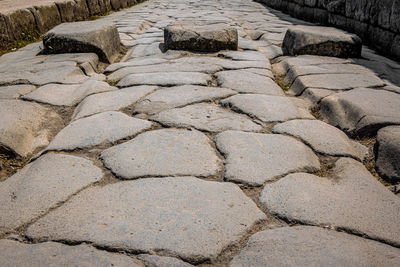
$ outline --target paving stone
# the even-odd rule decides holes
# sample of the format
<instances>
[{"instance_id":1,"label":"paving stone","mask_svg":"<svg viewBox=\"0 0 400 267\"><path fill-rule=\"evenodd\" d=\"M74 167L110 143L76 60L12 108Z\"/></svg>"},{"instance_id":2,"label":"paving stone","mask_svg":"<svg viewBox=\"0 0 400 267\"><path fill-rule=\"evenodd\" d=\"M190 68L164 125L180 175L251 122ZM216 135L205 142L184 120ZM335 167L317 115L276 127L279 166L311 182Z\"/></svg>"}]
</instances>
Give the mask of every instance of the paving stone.
<instances>
[{"instance_id":1,"label":"paving stone","mask_svg":"<svg viewBox=\"0 0 400 267\"><path fill-rule=\"evenodd\" d=\"M302 94L302 98L304 98L309 100L314 104L319 104L322 99L328 96L336 93L335 91L326 89L310 88L306 88Z\"/></svg>"},{"instance_id":2,"label":"paving stone","mask_svg":"<svg viewBox=\"0 0 400 267\"><path fill-rule=\"evenodd\" d=\"M148 252L157 251L162 251L169 255L173 255L194 264L215 258L227 246L238 241L249 230L252 225L266 217L248 197L235 184L205 181L192 177L170 177L141 179L134 181L126 181L88 189L76 196L63 206L44 217L28 228L27 235L35 240L62 240L78 242L85 241L101 246L119 250Z\"/></svg>"},{"instance_id":3,"label":"paving stone","mask_svg":"<svg viewBox=\"0 0 400 267\"><path fill-rule=\"evenodd\" d=\"M389 126L379 130L377 134L376 153L376 162L375 167L380 176L393 183L396 183L400 181L400 126Z\"/></svg>"},{"instance_id":4,"label":"paving stone","mask_svg":"<svg viewBox=\"0 0 400 267\"><path fill-rule=\"evenodd\" d=\"M388 85L390 86L386 86L381 89L387 90L391 92L397 93L400 94L400 87L392 85Z\"/></svg>"},{"instance_id":5,"label":"paving stone","mask_svg":"<svg viewBox=\"0 0 400 267\"><path fill-rule=\"evenodd\" d=\"M261 52L269 59L274 59L283 55L283 52L280 46L273 45L270 45L266 46L260 46L258 47Z\"/></svg>"},{"instance_id":6,"label":"paving stone","mask_svg":"<svg viewBox=\"0 0 400 267\"><path fill-rule=\"evenodd\" d=\"M224 88L220 88L189 85L185 85L181 86L167 88L163 88L145 97L141 101L136 104L135 109L135 113L141 113L154 114L164 110L182 106L203 101L210 101L215 99L228 97L238 93L232 90Z\"/></svg>"},{"instance_id":7,"label":"paving stone","mask_svg":"<svg viewBox=\"0 0 400 267\"><path fill-rule=\"evenodd\" d=\"M215 75L217 79L218 85L227 88L232 89L241 93L251 93L271 95L276 95L283 96L284 94L282 90L271 78L256 74L240 70L233 70L229 71L224 71L216 73Z\"/></svg>"},{"instance_id":8,"label":"paving stone","mask_svg":"<svg viewBox=\"0 0 400 267\"><path fill-rule=\"evenodd\" d=\"M257 131L262 130L261 126L254 123L248 117L241 114L233 113L214 104L204 103L200 103L178 108L163 111L149 118L150 119L171 127L193 127L199 130L214 132L219 132L227 130Z\"/></svg>"},{"instance_id":9,"label":"paving stone","mask_svg":"<svg viewBox=\"0 0 400 267\"><path fill-rule=\"evenodd\" d=\"M287 134L299 138L308 145L315 151L324 155L337 156L345 156L354 158L362 161L368 153L368 148L348 138L346 134L340 130L330 125L318 120L294 120L275 125L273 128L273 133Z\"/></svg>"},{"instance_id":10,"label":"paving stone","mask_svg":"<svg viewBox=\"0 0 400 267\"><path fill-rule=\"evenodd\" d=\"M147 73L131 74L123 78L117 85L119 87L125 87L139 85L150 85L169 86L173 86L189 84L198 85L207 85L211 81L211 77L207 74L196 72L161 72L157 73Z\"/></svg>"},{"instance_id":11,"label":"paving stone","mask_svg":"<svg viewBox=\"0 0 400 267\"><path fill-rule=\"evenodd\" d=\"M103 62L113 63L118 57L120 50L120 38L117 29L115 25L104 20L97 20L95 21L85 21L61 24L55 27L43 36L43 42L46 52L51 53L95 52Z\"/></svg>"},{"instance_id":12,"label":"paving stone","mask_svg":"<svg viewBox=\"0 0 400 267\"><path fill-rule=\"evenodd\" d=\"M87 96L92 94L110 91L118 89L111 86L105 82L93 80L88 80L81 84L72 84L68 85L56 84L47 84L24 96L23 99L32 100L38 102L61 106L73 106L77 104L83 100Z\"/></svg>"},{"instance_id":13,"label":"paving stone","mask_svg":"<svg viewBox=\"0 0 400 267\"><path fill-rule=\"evenodd\" d=\"M0 150L12 151L11 152L24 157L33 153L39 148L48 145L50 138L63 126L62 121L59 115L53 111L38 104L17 100L0 100L0 132L2 133L0 136Z\"/></svg>"},{"instance_id":14,"label":"paving stone","mask_svg":"<svg viewBox=\"0 0 400 267\"><path fill-rule=\"evenodd\" d=\"M400 250L391 246L345 233L309 226L297 226L293 227L286 227L259 232L251 236L243 250L236 256L233 259L229 266L231 267L248 266L361 266L391 266L396 265L400 256Z\"/></svg>"},{"instance_id":15,"label":"paving stone","mask_svg":"<svg viewBox=\"0 0 400 267\"><path fill-rule=\"evenodd\" d=\"M348 33L338 29L329 27L308 26L300 25L295 26L290 26L287 31L283 41L282 48L285 54L292 55L292 56L308 54L313 55L339 57L345 58L354 57L361 57L362 41L357 35Z\"/></svg>"},{"instance_id":16,"label":"paving stone","mask_svg":"<svg viewBox=\"0 0 400 267\"><path fill-rule=\"evenodd\" d=\"M249 133L237 131L227 131L216 135L216 142L218 149L226 156L225 170L225 178L229 181L234 181L258 186L277 177L293 172L308 171L314 171L320 169L319 159L307 146L293 138L281 135L267 134Z\"/></svg>"},{"instance_id":17,"label":"paving stone","mask_svg":"<svg viewBox=\"0 0 400 267\"><path fill-rule=\"evenodd\" d=\"M311 119L315 118L308 111L304 102L300 99L298 99L280 96L274 96L255 94L239 94L220 101L223 105L228 106L235 110L248 114L250 116L255 117L264 122L280 122L295 119Z\"/></svg>"},{"instance_id":18,"label":"paving stone","mask_svg":"<svg viewBox=\"0 0 400 267\"><path fill-rule=\"evenodd\" d=\"M151 122L139 119L133 118L123 113L112 111L97 114L74 121L58 133L45 150L73 150L79 148L85 148L101 144L106 142L110 143L139 133L147 129L151 128L152 124Z\"/></svg>"},{"instance_id":19,"label":"paving stone","mask_svg":"<svg viewBox=\"0 0 400 267\"><path fill-rule=\"evenodd\" d=\"M0 99L17 99L22 96L31 92L36 89L36 87L32 85L15 85L11 86L6 86L0 87Z\"/></svg>"},{"instance_id":20,"label":"paving stone","mask_svg":"<svg viewBox=\"0 0 400 267\"><path fill-rule=\"evenodd\" d=\"M112 266L143 266L142 263L129 257L130 256L116 254L94 249L93 247L83 244L76 246L68 246L60 243L50 242L35 244L27 244L21 243L11 240L4 240L0 240L0 248L2 252L0 256L0 266L19 266L23 267L34 266Z\"/></svg>"},{"instance_id":21,"label":"paving stone","mask_svg":"<svg viewBox=\"0 0 400 267\"><path fill-rule=\"evenodd\" d=\"M194 266L190 264L182 261L176 258L170 257L165 257L155 255L141 254L139 256L138 254L138 259L142 260L148 267L189 267Z\"/></svg>"},{"instance_id":22,"label":"paving stone","mask_svg":"<svg viewBox=\"0 0 400 267\"><path fill-rule=\"evenodd\" d=\"M354 89L348 92L344 92L325 97L321 102L320 114L331 124L338 127L351 135L374 135L378 129L388 125L400 124L400 95L384 90L359 88L361 89Z\"/></svg>"},{"instance_id":23,"label":"paving stone","mask_svg":"<svg viewBox=\"0 0 400 267\"><path fill-rule=\"evenodd\" d=\"M92 95L85 98L77 107L74 112L73 117L74 120L91 115L107 111L116 111L123 108L133 104L148 94L154 91L158 87L150 86L137 86L135 87L131 87L109 92L101 93Z\"/></svg>"},{"instance_id":24,"label":"paving stone","mask_svg":"<svg viewBox=\"0 0 400 267\"><path fill-rule=\"evenodd\" d=\"M218 56L231 59L236 60L256 61L267 60L263 54L257 51L227 51L225 52L219 53Z\"/></svg>"},{"instance_id":25,"label":"paving stone","mask_svg":"<svg viewBox=\"0 0 400 267\"><path fill-rule=\"evenodd\" d=\"M199 56L195 57L189 57L191 56L187 57L184 57L172 60L172 62L180 63L199 64L215 64L223 67L224 69L229 70L235 70L249 68L254 68L271 69L271 65L270 65L269 61L264 60L256 61L247 61L243 60L239 61L235 61L218 57Z\"/></svg>"},{"instance_id":26,"label":"paving stone","mask_svg":"<svg viewBox=\"0 0 400 267\"><path fill-rule=\"evenodd\" d=\"M400 200L372 176L362 164L352 159L342 158L337 161L330 177L319 177L306 173L291 174L272 184L266 185L260 196L260 201L270 212L290 221L295 221L314 225L327 226L339 229L343 229L397 246L400 244L400 226L398 222L400 214Z\"/></svg>"},{"instance_id":27,"label":"paving stone","mask_svg":"<svg viewBox=\"0 0 400 267\"><path fill-rule=\"evenodd\" d=\"M220 169L220 161L214 151L210 144L210 140L203 134L195 130L161 129L141 134L132 140L122 144L110 148L102 152L101 157L106 167L111 169L117 175L125 179L130 179L138 177L153 176L185 175L202 176L208 176L215 175Z\"/></svg>"},{"instance_id":28,"label":"paving stone","mask_svg":"<svg viewBox=\"0 0 400 267\"><path fill-rule=\"evenodd\" d=\"M204 52L210 52L222 50L237 50L238 44L238 34L236 29L232 27L228 27L222 24L202 25L198 25L188 22L178 22L170 25L164 29L164 43L166 49L181 50L188 50Z\"/></svg>"},{"instance_id":29,"label":"paving stone","mask_svg":"<svg viewBox=\"0 0 400 267\"><path fill-rule=\"evenodd\" d=\"M13 230L29 222L48 211L49 209L66 200L72 195L94 182L99 181L103 175L101 170L93 165L89 160L74 156L59 154L47 154L34 161L0 184L0 199L2 204L0 210L2 215L0 218L0 232L5 233Z\"/></svg>"},{"instance_id":30,"label":"paving stone","mask_svg":"<svg viewBox=\"0 0 400 267\"><path fill-rule=\"evenodd\" d=\"M143 59L137 59L130 61L114 63L110 65L105 69L104 73L108 73L113 72L122 68L129 67L139 66L143 66L154 65L162 63L166 63L167 61L166 59L158 58L145 58Z\"/></svg>"},{"instance_id":31,"label":"paving stone","mask_svg":"<svg viewBox=\"0 0 400 267\"><path fill-rule=\"evenodd\" d=\"M241 69L246 72L250 72L256 74L268 77L272 79L274 79L274 76L271 70L267 69L257 68L248 68L244 69Z\"/></svg>"}]
</instances>

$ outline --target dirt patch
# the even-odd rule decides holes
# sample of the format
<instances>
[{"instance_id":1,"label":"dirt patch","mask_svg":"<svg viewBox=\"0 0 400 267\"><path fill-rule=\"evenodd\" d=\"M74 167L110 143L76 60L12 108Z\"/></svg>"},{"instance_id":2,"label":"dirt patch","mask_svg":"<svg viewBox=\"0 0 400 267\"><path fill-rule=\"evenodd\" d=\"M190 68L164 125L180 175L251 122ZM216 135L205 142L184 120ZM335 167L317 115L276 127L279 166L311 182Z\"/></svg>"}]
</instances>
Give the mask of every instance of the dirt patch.
<instances>
[{"instance_id":1,"label":"dirt patch","mask_svg":"<svg viewBox=\"0 0 400 267\"><path fill-rule=\"evenodd\" d=\"M16 173L16 172L27 164L29 159L16 156L7 153L1 152L0 153L0 182L4 181L5 180L9 177Z\"/></svg>"}]
</instances>

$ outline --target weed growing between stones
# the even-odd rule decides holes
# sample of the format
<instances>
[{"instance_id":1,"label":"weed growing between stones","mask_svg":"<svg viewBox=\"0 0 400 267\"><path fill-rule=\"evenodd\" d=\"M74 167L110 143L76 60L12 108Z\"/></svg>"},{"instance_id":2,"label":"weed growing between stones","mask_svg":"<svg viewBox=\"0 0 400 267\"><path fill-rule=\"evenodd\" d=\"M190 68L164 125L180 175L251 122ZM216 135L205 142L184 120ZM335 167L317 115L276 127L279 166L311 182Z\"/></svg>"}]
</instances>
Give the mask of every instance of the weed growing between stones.
<instances>
[{"instance_id":1,"label":"weed growing between stones","mask_svg":"<svg viewBox=\"0 0 400 267\"><path fill-rule=\"evenodd\" d=\"M0 152L0 182L1 182L5 180L9 177L16 173L16 172L24 166L25 166L28 160L28 159L23 158L7 153Z\"/></svg>"},{"instance_id":2,"label":"weed growing between stones","mask_svg":"<svg viewBox=\"0 0 400 267\"><path fill-rule=\"evenodd\" d=\"M42 36L37 30L32 30L34 31L22 33L22 38L18 40L12 41L12 42L5 45L4 46L0 45L0 56L7 53L14 51L27 45L41 40Z\"/></svg>"},{"instance_id":3,"label":"weed growing between stones","mask_svg":"<svg viewBox=\"0 0 400 267\"><path fill-rule=\"evenodd\" d=\"M287 92L289 90L290 86L289 84L283 81L284 80L278 77L275 77L275 81L277 85L281 87L283 91Z\"/></svg>"}]
</instances>

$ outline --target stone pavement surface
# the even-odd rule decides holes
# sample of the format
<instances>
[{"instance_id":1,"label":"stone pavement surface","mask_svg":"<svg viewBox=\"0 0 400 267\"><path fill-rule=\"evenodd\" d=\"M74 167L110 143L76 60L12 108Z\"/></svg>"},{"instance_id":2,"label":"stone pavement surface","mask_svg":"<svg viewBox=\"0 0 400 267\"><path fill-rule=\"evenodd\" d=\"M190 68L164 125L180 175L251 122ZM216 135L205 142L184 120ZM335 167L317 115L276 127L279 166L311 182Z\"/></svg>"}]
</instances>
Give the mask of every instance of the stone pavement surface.
<instances>
[{"instance_id":1,"label":"stone pavement surface","mask_svg":"<svg viewBox=\"0 0 400 267\"><path fill-rule=\"evenodd\" d=\"M283 56L281 47L287 28L293 25L310 25L248 0L197 1L191 0L150 0L142 4L101 18L105 23L115 23L121 42L127 49L120 61L107 65L94 53L39 54L44 44L36 43L0 57L0 156L5 158L0 167L0 266L52 265L86 266L395 266L400 264L400 204L397 186L400 180L399 161L400 90L394 77L400 73L400 66L364 47L362 59L328 57L315 55ZM238 51L200 52L164 49L163 29L177 22L195 23L214 29L216 24L235 29L238 34ZM11 159L28 163L16 172Z\"/></svg>"}]
</instances>

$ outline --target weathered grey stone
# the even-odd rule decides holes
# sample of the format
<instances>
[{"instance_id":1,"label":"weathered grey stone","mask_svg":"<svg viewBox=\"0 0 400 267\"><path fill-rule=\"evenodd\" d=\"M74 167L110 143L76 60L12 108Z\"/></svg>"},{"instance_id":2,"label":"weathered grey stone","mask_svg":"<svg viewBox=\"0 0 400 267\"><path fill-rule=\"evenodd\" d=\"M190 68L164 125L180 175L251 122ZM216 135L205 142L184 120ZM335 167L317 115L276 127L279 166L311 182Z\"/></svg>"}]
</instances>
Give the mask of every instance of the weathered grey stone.
<instances>
[{"instance_id":1,"label":"weathered grey stone","mask_svg":"<svg viewBox=\"0 0 400 267\"><path fill-rule=\"evenodd\" d=\"M116 254L94 249L93 247L83 244L76 246L68 246L60 243L50 242L35 244L26 244L11 240L0 240L0 248L2 252L0 256L0 266L18 266L22 267L35 266L114 266L133 266L138 267L143 265L140 261L132 259L129 256Z\"/></svg>"},{"instance_id":2,"label":"weathered grey stone","mask_svg":"<svg viewBox=\"0 0 400 267\"><path fill-rule=\"evenodd\" d=\"M101 144L107 142L114 142L120 139L135 135L151 127L152 123L148 121L133 118L123 113L112 111L97 114L74 121L58 133L45 150L73 150L79 148L89 147Z\"/></svg>"},{"instance_id":3,"label":"weathered grey stone","mask_svg":"<svg viewBox=\"0 0 400 267\"><path fill-rule=\"evenodd\" d=\"M8 86L0 87L0 99L17 99L22 96L31 92L36 89L36 87L32 85L15 85L11 86Z\"/></svg>"},{"instance_id":4,"label":"weathered grey stone","mask_svg":"<svg viewBox=\"0 0 400 267\"><path fill-rule=\"evenodd\" d=\"M224 88L206 87L202 86L186 85L174 87L166 88L162 88L151 94L147 96L142 100L136 104L135 109L135 113L143 113L154 114L164 110L182 106L207 100L210 101L215 99L227 97L238 93L229 89Z\"/></svg>"},{"instance_id":5,"label":"weathered grey stone","mask_svg":"<svg viewBox=\"0 0 400 267\"><path fill-rule=\"evenodd\" d=\"M227 131L217 135L216 140L217 148L226 156L225 173L225 178L230 181L234 181L258 186L277 177L293 172L306 171L314 171L320 169L319 159L307 146L293 138L281 135L250 133L235 131Z\"/></svg>"},{"instance_id":6,"label":"weathered grey stone","mask_svg":"<svg viewBox=\"0 0 400 267\"><path fill-rule=\"evenodd\" d=\"M104 72L107 73L113 72L122 68L128 67L143 66L154 65L162 63L166 63L167 61L166 59L158 58L146 58L142 59L137 59L129 61L124 62L120 62L114 63L110 65L106 68Z\"/></svg>"},{"instance_id":7,"label":"weathered grey stone","mask_svg":"<svg viewBox=\"0 0 400 267\"><path fill-rule=\"evenodd\" d=\"M306 54L324 56L329 56L346 58L351 57L361 57L362 41L357 35L347 33L338 29L326 27L308 26L298 25L300 26L293 26L289 27L283 40L282 49L284 54L288 54L293 56Z\"/></svg>"},{"instance_id":8,"label":"weathered grey stone","mask_svg":"<svg viewBox=\"0 0 400 267\"><path fill-rule=\"evenodd\" d=\"M59 115L53 111L38 104L17 100L0 100L0 150L9 150L14 153L21 156L27 156L35 152L36 149L48 145L50 139L62 126L62 121Z\"/></svg>"},{"instance_id":9,"label":"weathered grey stone","mask_svg":"<svg viewBox=\"0 0 400 267\"><path fill-rule=\"evenodd\" d=\"M139 259L145 263L147 267L189 267L194 266L190 264L182 261L176 258L170 257L163 257L155 255L141 254L139 255L138 256L138 260Z\"/></svg>"},{"instance_id":10,"label":"weathered grey stone","mask_svg":"<svg viewBox=\"0 0 400 267\"><path fill-rule=\"evenodd\" d=\"M131 87L109 92L102 93L96 94L89 96L82 101L77 107L74 112L73 117L74 120L91 115L102 112L107 111L116 111L123 108L133 104L146 95L154 91L158 87L150 86L138 86L136 87Z\"/></svg>"},{"instance_id":11,"label":"weathered grey stone","mask_svg":"<svg viewBox=\"0 0 400 267\"><path fill-rule=\"evenodd\" d=\"M219 132L227 130L257 131L262 130L261 126L254 123L248 117L241 114L233 113L214 104L204 103L198 103L181 108L177 108L163 111L149 118L164 125L175 127L193 127L200 130L215 132Z\"/></svg>"},{"instance_id":12,"label":"weathered grey stone","mask_svg":"<svg viewBox=\"0 0 400 267\"><path fill-rule=\"evenodd\" d=\"M378 173L384 178L391 182L395 183L400 181L400 126L391 126L380 129L377 134L376 153L376 168Z\"/></svg>"},{"instance_id":13,"label":"weathered grey stone","mask_svg":"<svg viewBox=\"0 0 400 267\"><path fill-rule=\"evenodd\" d=\"M139 85L149 85L172 86L189 84L198 85L207 85L211 81L211 77L207 74L196 72L160 72L158 73L147 73L131 74L123 78L117 85L119 87L125 87Z\"/></svg>"},{"instance_id":14,"label":"weathered grey stone","mask_svg":"<svg viewBox=\"0 0 400 267\"><path fill-rule=\"evenodd\" d=\"M302 100L298 99L280 96L274 96L255 94L239 94L220 101L223 105L231 107L233 110L237 110L245 113L253 117L253 116L264 122L280 122L295 119L313 119L314 117L310 114Z\"/></svg>"},{"instance_id":15,"label":"weathered grey stone","mask_svg":"<svg viewBox=\"0 0 400 267\"><path fill-rule=\"evenodd\" d=\"M138 45L134 47L132 52L129 56L128 58L130 59L134 58L138 58L142 57L149 56L161 55L163 51L161 49L161 43L159 42L155 42L157 43L148 44L144 44Z\"/></svg>"},{"instance_id":16,"label":"weathered grey stone","mask_svg":"<svg viewBox=\"0 0 400 267\"><path fill-rule=\"evenodd\" d=\"M299 138L317 152L325 155L338 156L348 156L362 161L368 152L368 148L348 138L345 133L330 125L318 120L292 120L290 121L275 125L273 128L273 133L287 134Z\"/></svg>"},{"instance_id":17,"label":"weathered grey stone","mask_svg":"<svg viewBox=\"0 0 400 267\"><path fill-rule=\"evenodd\" d=\"M302 94L302 98L305 98L309 100L314 104L319 104L322 99L328 96L336 93L335 91L327 89L310 88L306 88Z\"/></svg>"},{"instance_id":18,"label":"weathered grey stone","mask_svg":"<svg viewBox=\"0 0 400 267\"><path fill-rule=\"evenodd\" d=\"M400 241L400 226L398 222L400 214L400 200L373 177L361 163L349 158L342 158L337 161L330 178L320 177L305 173L291 174L272 184L266 185L260 196L260 201L270 212L291 221L292 220L314 225L329 226L334 228L343 229L363 235L372 239L381 240L399 247Z\"/></svg>"},{"instance_id":19,"label":"weathered grey stone","mask_svg":"<svg viewBox=\"0 0 400 267\"><path fill-rule=\"evenodd\" d=\"M0 208L2 216L0 216L0 232L5 233L13 230L29 222L48 211L49 209L66 200L72 195L84 188L90 184L100 180L103 175L101 170L93 165L89 160L74 156L59 154L47 154L26 166L18 172L0 184L0 199L2 204Z\"/></svg>"},{"instance_id":20,"label":"weathered grey stone","mask_svg":"<svg viewBox=\"0 0 400 267\"><path fill-rule=\"evenodd\" d=\"M258 61L267 60L265 56L261 53L257 51L226 51L228 52L223 52L218 54L218 56L235 60L255 61Z\"/></svg>"},{"instance_id":21,"label":"weathered grey stone","mask_svg":"<svg viewBox=\"0 0 400 267\"><path fill-rule=\"evenodd\" d=\"M384 90L359 88L361 89L354 89L348 92L344 92L325 97L321 102L321 107L320 112L327 121L331 124L338 127L348 133L354 135L374 135L378 129L388 125L400 124L400 95Z\"/></svg>"},{"instance_id":22,"label":"weathered grey stone","mask_svg":"<svg viewBox=\"0 0 400 267\"><path fill-rule=\"evenodd\" d=\"M134 181L126 181L88 189L76 196L63 206L44 217L28 228L27 235L36 240L52 240L85 241L104 247L121 250L147 252L162 251L195 264L217 257L224 248L240 239L250 228L255 223L266 218L253 202L234 184L205 181L191 177L170 177L141 179Z\"/></svg>"},{"instance_id":23,"label":"weathered grey stone","mask_svg":"<svg viewBox=\"0 0 400 267\"><path fill-rule=\"evenodd\" d=\"M171 61L178 63L199 64L215 64L220 66L227 70L235 70L249 68L254 68L271 69L271 66L268 60L253 61L247 61L243 60L239 61L233 61L228 59L224 59L219 57L199 56L193 57L182 57Z\"/></svg>"},{"instance_id":24,"label":"weathered grey stone","mask_svg":"<svg viewBox=\"0 0 400 267\"><path fill-rule=\"evenodd\" d=\"M94 21L77 22L69 23L64 23L55 27L43 36L43 42L46 52L51 53L91 52L96 53L102 61L109 63L114 62L118 56L120 51L120 40L117 29L115 25L104 20L98 20Z\"/></svg>"},{"instance_id":25,"label":"weathered grey stone","mask_svg":"<svg viewBox=\"0 0 400 267\"><path fill-rule=\"evenodd\" d=\"M217 78L218 85L227 88L232 89L241 93L251 93L271 95L276 95L283 96L284 94L282 90L271 78L241 70L231 70L229 71L224 71L216 73L215 75Z\"/></svg>"},{"instance_id":26,"label":"weathered grey stone","mask_svg":"<svg viewBox=\"0 0 400 267\"><path fill-rule=\"evenodd\" d=\"M126 179L149 176L189 175L200 176L208 176L215 175L220 169L220 161L210 144L210 140L202 133L195 130L160 129L141 134L132 140L105 150L101 153L101 157L106 167L110 169L119 176Z\"/></svg>"},{"instance_id":27,"label":"weathered grey stone","mask_svg":"<svg viewBox=\"0 0 400 267\"><path fill-rule=\"evenodd\" d=\"M181 50L189 50L205 52L209 52L223 50L237 50L238 44L238 34L236 29L234 28L216 24L208 25L197 25L187 22L181 22L170 25L164 29L164 43L166 49Z\"/></svg>"},{"instance_id":28,"label":"weathered grey stone","mask_svg":"<svg viewBox=\"0 0 400 267\"><path fill-rule=\"evenodd\" d=\"M320 228L308 226L296 226L294 227L286 227L259 232L251 236L243 250L236 256L233 259L229 266L231 267L248 266L335 266L390 266L396 265L400 256L400 250L385 244L348 234Z\"/></svg>"}]
</instances>

